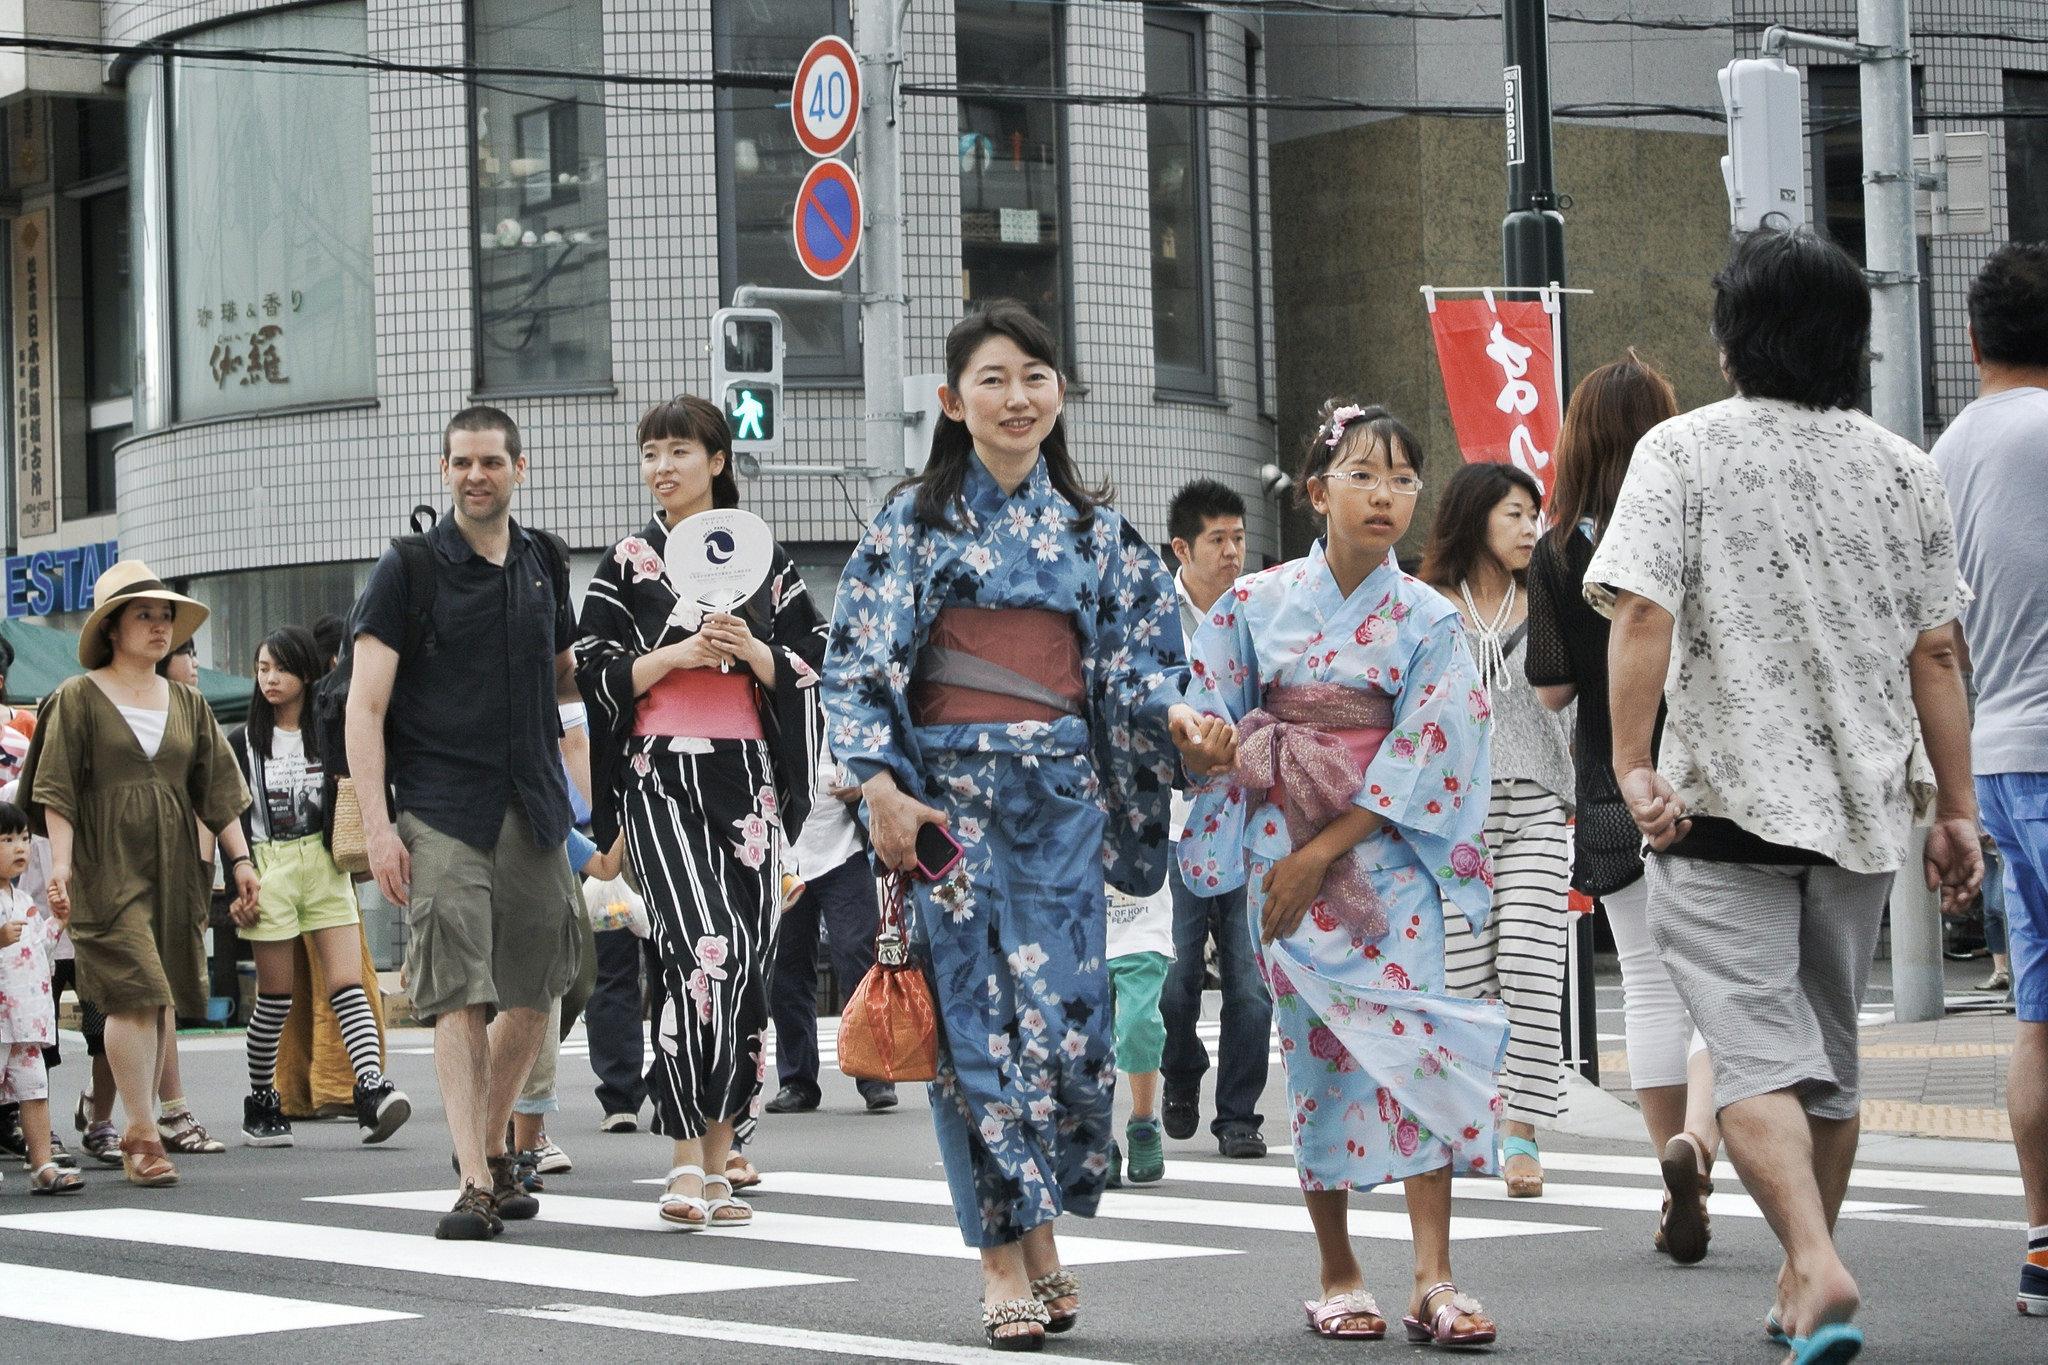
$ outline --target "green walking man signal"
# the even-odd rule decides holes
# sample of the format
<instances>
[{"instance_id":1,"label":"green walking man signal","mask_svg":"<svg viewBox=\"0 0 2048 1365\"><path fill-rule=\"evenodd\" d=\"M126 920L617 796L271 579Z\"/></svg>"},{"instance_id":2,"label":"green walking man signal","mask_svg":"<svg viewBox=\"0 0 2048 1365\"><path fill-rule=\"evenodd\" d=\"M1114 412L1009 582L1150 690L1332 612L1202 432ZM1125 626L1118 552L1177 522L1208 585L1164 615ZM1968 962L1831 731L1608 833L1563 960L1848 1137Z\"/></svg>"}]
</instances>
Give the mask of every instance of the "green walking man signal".
<instances>
[{"instance_id":1,"label":"green walking man signal","mask_svg":"<svg viewBox=\"0 0 2048 1365\"><path fill-rule=\"evenodd\" d=\"M726 308L714 313L711 329L711 392L720 404L732 434L734 454L774 454L782 452L781 410L784 345L782 318L775 310L763 308Z\"/></svg>"}]
</instances>

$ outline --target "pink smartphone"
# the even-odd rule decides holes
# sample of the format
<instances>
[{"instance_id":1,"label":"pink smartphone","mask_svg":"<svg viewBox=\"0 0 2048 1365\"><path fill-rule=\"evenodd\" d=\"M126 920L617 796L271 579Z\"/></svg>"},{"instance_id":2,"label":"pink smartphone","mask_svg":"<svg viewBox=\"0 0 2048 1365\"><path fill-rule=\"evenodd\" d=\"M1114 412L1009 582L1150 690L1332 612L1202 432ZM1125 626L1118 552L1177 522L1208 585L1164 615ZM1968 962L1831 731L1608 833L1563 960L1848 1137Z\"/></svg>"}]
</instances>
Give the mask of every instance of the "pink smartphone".
<instances>
[{"instance_id":1,"label":"pink smartphone","mask_svg":"<svg viewBox=\"0 0 2048 1365\"><path fill-rule=\"evenodd\" d=\"M951 872L964 856L963 849L944 827L934 823L927 823L920 826L915 844L916 870L919 876L929 882L936 882Z\"/></svg>"}]
</instances>

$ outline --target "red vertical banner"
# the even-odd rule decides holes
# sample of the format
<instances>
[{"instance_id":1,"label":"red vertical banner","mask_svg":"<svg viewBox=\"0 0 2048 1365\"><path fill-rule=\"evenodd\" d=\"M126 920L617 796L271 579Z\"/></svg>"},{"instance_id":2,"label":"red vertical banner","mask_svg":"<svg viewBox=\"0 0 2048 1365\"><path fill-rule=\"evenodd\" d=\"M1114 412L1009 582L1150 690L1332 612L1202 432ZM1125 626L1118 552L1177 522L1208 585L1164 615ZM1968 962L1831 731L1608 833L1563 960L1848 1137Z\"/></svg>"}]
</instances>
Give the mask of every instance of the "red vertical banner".
<instances>
[{"instance_id":1,"label":"red vertical banner","mask_svg":"<svg viewBox=\"0 0 2048 1365\"><path fill-rule=\"evenodd\" d=\"M1466 462L1512 463L1538 480L1547 501L1555 483L1554 451L1563 420L1552 313L1542 301L1494 299L1443 299L1425 291L1449 408L1461 451Z\"/></svg>"}]
</instances>

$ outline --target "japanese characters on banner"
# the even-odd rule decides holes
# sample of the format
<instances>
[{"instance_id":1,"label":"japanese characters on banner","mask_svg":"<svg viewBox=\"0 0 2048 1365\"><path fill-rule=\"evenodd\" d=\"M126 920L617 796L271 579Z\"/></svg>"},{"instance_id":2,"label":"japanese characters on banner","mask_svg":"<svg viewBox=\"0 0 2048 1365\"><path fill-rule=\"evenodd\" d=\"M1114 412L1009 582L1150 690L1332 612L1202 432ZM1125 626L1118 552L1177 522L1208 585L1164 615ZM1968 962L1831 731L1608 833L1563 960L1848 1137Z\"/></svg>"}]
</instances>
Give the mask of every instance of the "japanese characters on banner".
<instances>
[{"instance_id":1,"label":"japanese characters on banner","mask_svg":"<svg viewBox=\"0 0 2048 1365\"><path fill-rule=\"evenodd\" d=\"M1466 462L1510 463L1534 477L1542 487L1547 505L1555 480L1554 449L1562 425L1563 401L1557 363L1555 295L1533 300L1486 297L1447 300L1425 289L1447 400L1460 449Z\"/></svg>"},{"instance_id":2,"label":"japanese characters on banner","mask_svg":"<svg viewBox=\"0 0 2048 1365\"><path fill-rule=\"evenodd\" d=\"M23 538L47 535L56 530L58 416L52 335L53 303L50 274L49 210L37 209L20 214L13 222L13 396L14 400L16 535Z\"/></svg>"}]
</instances>

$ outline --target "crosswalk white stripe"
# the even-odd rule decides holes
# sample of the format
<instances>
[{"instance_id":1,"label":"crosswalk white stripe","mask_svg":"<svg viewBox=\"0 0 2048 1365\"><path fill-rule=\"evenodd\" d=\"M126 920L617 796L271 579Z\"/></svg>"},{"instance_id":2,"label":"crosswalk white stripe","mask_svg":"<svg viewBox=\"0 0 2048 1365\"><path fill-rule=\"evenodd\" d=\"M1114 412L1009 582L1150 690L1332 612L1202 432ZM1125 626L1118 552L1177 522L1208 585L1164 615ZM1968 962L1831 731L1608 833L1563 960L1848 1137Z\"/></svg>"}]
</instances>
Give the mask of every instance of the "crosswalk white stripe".
<instances>
[{"instance_id":1,"label":"crosswalk white stripe","mask_svg":"<svg viewBox=\"0 0 2048 1365\"><path fill-rule=\"evenodd\" d=\"M491 1281L497 1283L638 1297L839 1283L843 1278L690 1261L524 1245L514 1242L439 1241L431 1237L351 1228L137 1209L105 1209L0 1217L0 1229L36 1232Z\"/></svg>"},{"instance_id":2,"label":"crosswalk white stripe","mask_svg":"<svg viewBox=\"0 0 2048 1365\"><path fill-rule=\"evenodd\" d=\"M984 1348L826 1332L776 1325L743 1323L574 1304L556 1304L533 1309L502 1309L493 1311L509 1316L712 1340L895 1361L931 1362L935 1365L991 1365L1012 1360L1014 1356ZM1121 1365L1111 1361L1059 1352L1060 1365Z\"/></svg>"},{"instance_id":3,"label":"crosswalk white stripe","mask_svg":"<svg viewBox=\"0 0 2048 1365\"><path fill-rule=\"evenodd\" d=\"M2024 1197L2023 1181L2014 1176L1883 1168L1858 1165L1851 1170L1850 1186L1904 1192ZM1652 1157L1544 1151L1543 1163L1547 1171L1660 1177L1659 1163ZM1723 1160L1714 1167L1715 1180L1738 1180L1734 1166Z\"/></svg>"},{"instance_id":4,"label":"crosswalk white stripe","mask_svg":"<svg viewBox=\"0 0 2048 1365\"><path fill-rule=\"evenodd\" d=\"M0 1318L182 1342L409 1319L417 1314L171 1283L165 1283L0 1262Z\"/></svg>"},{"instance_id":5,"label":"crosswalk white stripe","mask_svg":"<svg viewBox=\"0 0 2048 1365\"><path fill-rule=\"evenodd\" d=\"M757 1241L979 1261L980 1250L965 1245L954 1225L891 1222L786 1213L757 1208L752 1223L746 1228L721 1228L704 1235L720 1240ZM655 1200L625 1200L549 1194L541 1199L538 1221L678 1236L676 1228L661 1221ZM1071 1265L1106 1264L1242 1254L1234 1250L1076 1236L1060 1237L1061 1261ZM422 1191L314 1197L309 1202L436 1212L447 1203L444 1191Z\"/></svg>"},{"instance_id":6,"label":"crosswalk white stripe","mask_svg":"<svg viewBox=\"0 0 2048 1365\"><path fill-rule=\"evenodd\" d=\"M1903 1223L1919 1225L1992 1230L2023 1233L2029 1231L2029 1225L2023 1220L1978 1219L1904 1213L1876 1212L1853 1212L1845 1209L1840 1216L1844 1219Z\"/></svg>"},{"instance_id":7,"label":"crosswalk white stripe","mask_svg":"<svg viewBox=\"0 0 2048 1365\"><path fill-rule=\"evenodd\" d=\"M1313 1229L1303 1204L1237 1202L1111 1192L1102 1195L1097 1218L1183 1225L1310 1233ZM945 1182L902 1178L777 1171L772 1174L774 1192L933 1206L951 1206ZM1450 1237L1457 1240L1599 1231L1592 1227L1555 1223L1453 1216ZM1350 1214L1351 1235L1384 1240L1409 1241L1411 1234L1406 1214L1353 1209Z\"/></svg>"},{"instance_id":8,"label":"crosswalk white stripe","mask_svg":"<svg viewBox=\"0 0 2048 1365\"><path fill-rule=\"evenodd\" d=\"M1567 1184L1546 1180L1541 1200L1521 1201L1524 1207L1556 1206L1656 1212L1662 1207L1662 1187L1611 1186ZM1228 1166L1213 1162L1169 1161L1165 1163L1167 1180L1266 1188L1299 1189L1299 1181L1291 1170L1257 1166ZM1452 1198L1505 1201L1511 1198L1504 1184L1488 1178L1462 1178L1452 1181ZM1751 1197L1733 1192L1710 1195L1708 1208L1711 1214L1761 1219L1762 1212ZM1868 1212L1919 1208L1919 1205L1844 1201L1843 1211ZM1403 1188L1397 1183L1377 1187L1371 1194L1401 1197Z\"/></svg>"}]
</instances>

